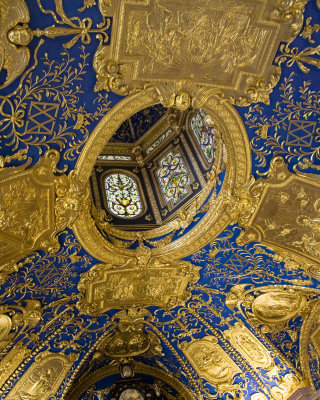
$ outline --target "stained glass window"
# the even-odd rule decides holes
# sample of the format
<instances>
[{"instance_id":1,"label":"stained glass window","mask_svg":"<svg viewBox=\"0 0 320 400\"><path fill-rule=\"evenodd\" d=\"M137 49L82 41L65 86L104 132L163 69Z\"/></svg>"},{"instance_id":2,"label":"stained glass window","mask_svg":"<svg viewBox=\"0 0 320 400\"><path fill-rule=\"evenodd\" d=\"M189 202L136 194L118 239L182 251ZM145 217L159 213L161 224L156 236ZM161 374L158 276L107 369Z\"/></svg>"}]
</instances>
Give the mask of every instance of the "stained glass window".
<instances>
[{"instance_id":1,"label":"stained glass window","mask_svg":"<svg viewBox=\"0 0 320 400\"><path fill-rule=\"evenodd\" d=\"M182 157L179 152L174 153L171 151L160 160L159 165L160 165L156 172L157 178L160 184L161 189L167 203L171 201L176 204L188 195L188 186L191 182L189 174Z\"/></svg>"},{"instance_id":2,"label":"stained glass window","mask_svg":"<svg viewBox=\"0 0 320 400\"><path fill-rule=\"evenodd\" d=\"M192 132L196 139L208 163L211 164L213 163L215 156L216 142L215 137L214 128L206 125L204 119L207 115L201 107L191 118L190 123L191 128Z\"/></svg>"},{"instance_id":3,"label":"stained glass window","mask_svg":"<svg viewBox=\"0 0 320 400\"><path fill-rule=\"evenodd\" d=\"M123 218L132 218L136 217L141 214L143 209L141 200L137 184L134 179L130 176L123 173L114 173L109 175L105 179L105 185L107 201L108 207L110 212L118 217Z\"/></svg>"}]
</instances>

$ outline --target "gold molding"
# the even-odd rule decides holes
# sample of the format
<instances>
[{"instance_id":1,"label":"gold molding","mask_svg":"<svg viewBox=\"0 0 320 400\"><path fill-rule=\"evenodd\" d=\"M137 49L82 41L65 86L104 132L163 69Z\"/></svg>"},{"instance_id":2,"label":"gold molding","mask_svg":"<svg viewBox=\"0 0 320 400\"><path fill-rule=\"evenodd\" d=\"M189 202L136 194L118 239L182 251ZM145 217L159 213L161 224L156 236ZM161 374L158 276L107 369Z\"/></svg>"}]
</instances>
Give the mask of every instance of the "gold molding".
<instances>
[{"instance_id":1,"label":"gold molding","mask_svg":"<svg viewBox=\"0 0 320 400\"><path fill-rule=\"evenodd\" d=\"M202 91L193 86L192 99L194 107L203 107L213 120L217 129L220 133L227 149L226 174L224 184L216 201L199 223L187 233L173 243L151 250L153 256L170 256L175 259L184 257L201 248L214 238L228 226L233 219L228 211L233 193L248 183L251 170L251 157L249 144L245 128L241 119L235 108L217 96L211 91ZM132 115L145 108L163 102L163 98L170 96L171 88L169 87L161 93L154 88L148 88L125 98L112 108L94 130L81 153L75 168L75 177L81 186L87 185L98 156L119 126ZM128 257L134 257L135 251L117 247L106 240L97 229L96 224L90 213L90 209L88 208L78 216L73 225L74 232L80 244L94 257L105 263L124 264ZM146 239L163 235L163 231L157 228L146 233ZM128 232L126 239L137 240L137 235ZM165 225L166 229L172 230L177 222L172 220L172 226Z\"/></svg>"}]
</instances>

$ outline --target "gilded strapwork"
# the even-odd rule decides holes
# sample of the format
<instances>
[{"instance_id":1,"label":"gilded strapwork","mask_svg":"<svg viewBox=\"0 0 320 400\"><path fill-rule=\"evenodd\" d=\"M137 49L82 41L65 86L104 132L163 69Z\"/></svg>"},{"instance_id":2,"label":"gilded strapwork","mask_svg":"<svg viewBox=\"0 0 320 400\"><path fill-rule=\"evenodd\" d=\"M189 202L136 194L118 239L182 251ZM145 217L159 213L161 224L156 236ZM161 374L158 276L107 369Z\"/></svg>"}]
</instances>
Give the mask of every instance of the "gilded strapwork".
<instances>
[{"instance_id":1,"label":"gilded strapwork","mask_svg":"<svg viewBox=\"0 0 320 400\"><path fill-rule=\"evenodd\" d=\"M194 339L191 343L184 342L179 345L200 377L206 380L217 388L219 392L234 392L239 389L238 385L233 383L235 375L241 373L240 369L218 343L217 337L212 336L207 336L201 339Z\"/></svg>"},{"instance_id":2,"label":"gilded strapwork","mask_svg":"<svg viewBox=\"0 0 320 400\"><path fill-rule=\"evenodd\" d=\"M15 400L18 398L22 399L47 400L52 396L56 394L56 392L65 376L71 367L76 358L75 354L71 354L68 356L56 353L44 352L37 356L33 364L28 369L20 379L18 383L14 387L6 398L9 400Z\"/></svg>"},{"instance_id":3,"label":"gilded strapwork","mask_svg":"<svg viewBox=\"0 0 320 400\"><path fill-rule=\"evenodd\" d=\"M34 167L21 170L21 168L3 168L0 173L0 248L2 256L1 261L4 273L10 273L18 268L14 263L24 256L35 250L42 249L52 252L59 248L57 234L73 221L79 210L79 204L81 204L83 192L76 183L73 174L56 176L54 172L59 172L56 167L60 154L55 150L49 150L41 160Z\"/></svg>"},{"instance_id":4,"label":"gilded strapwork","mask_svg":"<svg viewBox=\"0 0 320 400\"><path fill-rule=\"evenodd\" d=\"M306 259L305 269L316 269L315 265L319 265L320 223L320 197L319 193L320 183L312 175L302 174L297 175L289 172L284 160L279 156L272 160L266 179L258 179L250 188L248 194L255 203L255 207L247 208L247 215L241 217L239 221L246 229L238 238L238 243L241 244L256 241L262 242L282 255L284 262L288 254L297 255L297 259L302 258Z\"/></svg>"},{"instance_id":5,"label":"gilded strapwork","mask_svg":"<svg viewBox=\"0 0 320 400\"><path fill-rule=\"evenodd\" d=\"M188 80L201 87L218 89L234 102L243 105L259 101L268 102L270 93L280 77L280 67L272 65L273 60L280 43L292 41L299 32L303 23L303 11L307 0L279 4L276 0L224 1L199 0L182 2L177 0L164 1L154 0L118 0L110 5L109 14L113 19L113 33L110 46L106 46L101 43L94 57L94 66L97 76L96 90L106 89L121 94L130 94L149 84L159 86L165 82L175 83L182 80ZM182 93L177 93L176 104L180 109L186 109L190 104L190 98Z\"/></svg>"},{"instance_id":6,"label":"gilded strapwork","mask_svg":"<svg viewBox=\"0 0 320 400\"><path fill-rule=\"evenodd\" d=\"M184 304L190 295L185 291L188 283L197 281L200 277L199 272L200 268L186 261L167 261L151 258L150 250L146 247L142 247L137 249L137 258L129 259L125 265L98 264L89 271L82 274L78 287L80 294L80 298L78 305L81 312L97 315L102 313L109 309L130 306L133 304L146 306L155 305L166 307L173 307L180 304Z\"/></svg>"},{"instance_id":7,"label":"gilded strapwork","mask_svg":"<svg viewBox=\"0 0 320 400\"><path fill-rule=\"evenodd\" d=\"M247 361L255 368L262 368L268 370L274 367L274 362L270 355L268 351L258 339L241 323L237 322L234 326L230 327L228 330L224 331L224 335L237 350L241 354L242 354Z\"/></svg>"}]
</instances>

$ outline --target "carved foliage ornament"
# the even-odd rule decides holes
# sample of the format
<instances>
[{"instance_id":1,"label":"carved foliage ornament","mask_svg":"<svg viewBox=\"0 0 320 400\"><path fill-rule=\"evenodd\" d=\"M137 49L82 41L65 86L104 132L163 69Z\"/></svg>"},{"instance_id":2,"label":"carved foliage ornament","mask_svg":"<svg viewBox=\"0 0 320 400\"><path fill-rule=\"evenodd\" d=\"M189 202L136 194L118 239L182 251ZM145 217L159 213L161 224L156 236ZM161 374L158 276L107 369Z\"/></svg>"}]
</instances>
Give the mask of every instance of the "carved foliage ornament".
<instances>
[{"instance_id":1,"label":"carved foliage ornament","mask_svg":"<svg viewBox=\"0 0 320 400\"><path fill-rule=\"evenodd\" d=\"M49 150L36 166L21 171L21 167L13 168L4 168L0 170L0 249L2 257L1 261L5 264L7 273L14 271L18 266L12 264L33 250L42 249L51 252L59 248L57 233L72 223L78 212L84 196L85 191L78 186L73 174L56 176L53 172L59 172L56 167L60 154L55 150Z\"/></svg>"},{"instance_id":2,"label":"carved foliage ornament","mask_svg":"<svg viewBox=\"0 0 320 400\"><path fill-rule=\"evenodd\" d=\"M97 76L96 90L107 89L123 95L132 93L148 84L159 86L163 82L173 83L183 80L188 80L202 87L219 89L235 103L244 105L259 101L268 102L270 93L280 77L280 68L272 65L273 60L280 43L292 41L299 32L303 23L303 11L307 0L300 0L293 2L280 2L273 0L223 0L216 1L204 0L187 1L175 0L120 0L112 3L109 9L109 14L113 19L113 32L110 46L103 45L102 40L94 58L94 66ZM176 106L185 110L192 102L188 93L176 91Z\"/></svg>"}]
</instances>

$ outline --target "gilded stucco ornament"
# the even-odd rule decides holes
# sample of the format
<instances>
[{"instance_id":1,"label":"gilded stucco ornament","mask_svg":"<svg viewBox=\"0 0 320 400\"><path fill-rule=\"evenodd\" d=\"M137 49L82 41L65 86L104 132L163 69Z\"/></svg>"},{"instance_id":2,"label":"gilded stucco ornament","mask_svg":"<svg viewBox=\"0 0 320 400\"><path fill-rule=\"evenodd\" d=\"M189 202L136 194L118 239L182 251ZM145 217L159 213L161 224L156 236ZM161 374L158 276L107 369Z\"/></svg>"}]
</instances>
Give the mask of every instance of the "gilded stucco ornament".
<instances>
[{"instance_id":1,"label":"gilded stucco ornament","mask_svg":"<svg viewBox=\"0 0 320 400\"><path fill-rule=\"evenodd\" d=\"M314 298L319 295L319 290L292 286L276 286L256 287L251 285L241 284L232 287L226 295L226 305L231 309L239 309L252 326L257 327L261 327L263 332L270 332L282 328L287 328L288 321L299 316L306 318L312 307Z\"/></svg>"},{"instance_id":2,"label":"gilded stucco ornament","mask_svg":"<svg viewBox=\"0 0 320 400\"><path fill-rule=\"evenodd\" d=\"M63 2L59 0L54 0L55 8L55 12L51 10L49 11L43 8L41 0L36 0L41 11L45 14L50 14L54 17L55 24L44 29L38 29L32 30L28 25L30 19L28 6L24 0L0 0L0 13L1 17L0 30L0 71L5 70L7 75L2 85L0 81L0 88L7 86L23 73L29 63L30 53L28 46L34 37L40 37L55 38L61 36L73 36L73 38L63 45L66 48L72 48L80 39L83 44L87 44L91 42L90 33L98 34L104 44L108 41L108 35L105 31L110 27L110 19L105 17L105 6L98 5L103 17L103 21L96 29L92 28L92 19L88 18L68 18L63 7Z\"/></svg>"},{"instance_id":3,"label":"gilded stucco ornament","mask_svg":"<svg viewBox=\"0 0 320 400\"><path fill-rule=\"evenodd\" d=\"M47 351L36 356L35 360L19 380L6 398L9 400L15 400L18 398L22 399L43 400L47 400L57 393L56 392L65 376L78 356L73 353L67 356L59 353L51 353Z\"/></svg>"},{"instance_id":4,"label":"gilded stucco ornament","mask_svg":"<svg viewBox=\"0 0 320 400\"><path fill-rule=\"evenodd\" d=\"M56 167L60 154L55 150L49 150L34 167L24 169L20 167L4 168L0 170L0 230L2 262L2 273L1 277L3 281L8 273L15 271L19 268L19 264L15 264L16 261L35 250L42 249L52 252L59 248L57 233L73 222L80 209L80 204L85 204L84 199L86 191L78 186L73 174L56 176L54 172L59 172ZM28 161L24 167L28 167Z\"/></svg>"},{"instance_id":5,"label":"gilded stucco ornament","mask_svg":"<svg viewBox=\"0 0 320 400\"><path fill-rule=\"evenodd\" d=\"M158 305L164 307L173 307L180 304L184 304L190 295L185 291L188 283L197 281L200 277L199 272L200 268L186 261L175 261L153 258L150 249L146 247L138 248L136 258L128 259L124 265L99 264L82 274L78 286L80 297L78 304L79 311L93 315L98 315L112 308L129 307L133 304L141 306Z\"/></svg>"},{"instance_id":6,"label":"gilded stucco ornament","mask_svg":"<svg viewBox=\"0 0 320 400\"><path fill-rule=\"evenodd\" d=\"M184 342L180 343L180 347L201 378L206 380L217 388L218 392L225 392L234 393L241 388L238 385L234 383L234 376L241 373L240 369L218 343L218 339L213 336L207 336L201 339L194 339L190 342Z\"/></svg>"},{"instance_id":7,"label":"gilded stucco ornament","mask_svg":"<svg viewBox=\"0 0 320 400\"><path fill-rule=\"evenodd\" d=\"M241 323L237 322L234 326L229 327L228 330L224 331L224 335L226 338L237 350L256 369L260 369L262 368L268 370L272 369L274 366L274 361L271 357L269 352L260 341L256 338L254 334Z\"/></svg>"},{"instance_id":8,"label":"gilded stucco ornament","mask_svg":"<svg viewBox=\"0 0 320 400\"><path fill-rule=\"evenodd\" d=\"M320 267L319 262L320 228L319 230L320 202L319 190L320 183L316 176L311 174L296 174L290 173L284 160L280 157L274 157L265 178L261 178L252 183L245 194L241 196L241 201L245 203L244 212L248 212L246 218L238 211L239 222L245 229L240 235L237 241L239 245L254 241L261 242L280 255L279 261L287 261L288 268L293 268L289 260L291 254L291 261L302 267L310 274L318 276Z\"/></svg>"},{"instance_id":9,"label":"gilded stucco ornament","mask_svg":"<svg viewBox=\"0 0 320 400\"><path fill-rule=\"evenodd\" d=\"M176 85L170 83L166 86L150 87L125 98L115 105L100 122L90 136L78 160L75 170L75 177L81 186L86 186L99 154L103 151L105 146L122 123L137 112L165 100L170 101L176 101L173 93L188 93L191 99L193 107L203 107L205 112L209 114L214 125L225 146L225 161L226 169L224 181L218 197L213 196L208 200L205 214L192 229L174 241L166 241L175 230L188 227L193 218L202 206L216 180L219 169L210 171L207 187L194 203L179 213L176 218L160 227L146 231L136 232L121 230L101 219L99 213L95 212L97 218L93 218L91 208L84 209L74 221L73 230L79 242L91 255L107 264L121 265L127 262L129 258L135 257L136 251L125 248L126 242L143 240L155 242L161 237L168 235L164 240L160 239L156 247L151 250L153 257L168 256L178 259L188 255L204 246L221 232L235 219L231 214L232 208L238 201L232 196L248 184L250 178L251 164L251 157L246 130L237 111L212 89L200 89L197 85L181 82ZM109 242L99 231L98 227L113 237Z\"/></svg>"},{"instance_id":10,"label":"gilded stucco ornament","mask_svg":"<svg viewBox=\"0 0 320 400\"><path fill-rule=\"evenodd\" d=\"M269 102L269 96L280 77L281 69L272 63L280 42L291 42L302 28L304 7L308 0L301 0L294 2L267 0L260 2L253 0L246 4L240 1L218 1L198 0L191 2L147 0L143 4L139 1L120 0L111 4L108 11L113 20L113 33L110 46L106 46L101 42L94 58L94 66L97 77L96 90L107 89L123 95L133 94L147 85L157 86L182 80L189 80L203 88L219 90L232 102L239 105L247 105L257 101ZM172 92L173 102L183 110L190 101L188 92Z\"/></svg>"},{"instance_id":11,"label":"gilded stucco ornament","mask_svg":"<svg viewBox=\"0 0 320 400\"><path fill-rule=\"evenodd\" d=\"M161 343L158 337L152 332L145 330L145 325L146 319L151 318L151 313L147 310L130 307L126 310L119 311L112 317L111 322L114 326L113 335L109 335L101 342L97 348L97 352L94 354L94 358L103 356L114 359L123 359L142 355L145 357L163 356Z\"/></svg>"},{"instance_id":12,"label":"gilded stucco ornament","mask_svg":"<svg viewBox=\"0 0 320 400\"><path fill-rule=\"evenodd\" d=\"M0 28L0 71L5 70L7 74L4 82L0 82L0 88L7 86L23 73L30 59L30 52L27 46L32 38L27 27L30 18L28 8L24 0L0 0L0 13L1 17Z\"/></svg>"}]
</instances>

